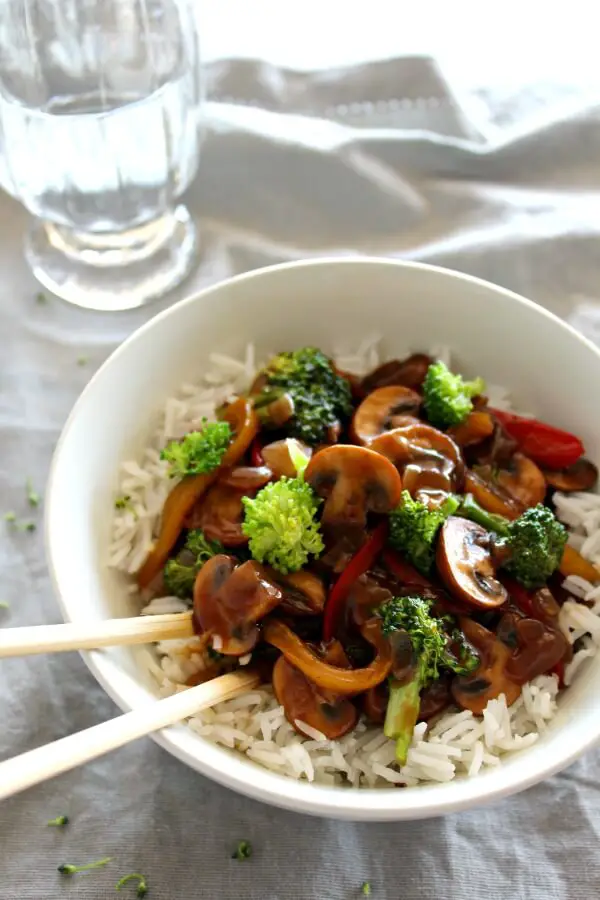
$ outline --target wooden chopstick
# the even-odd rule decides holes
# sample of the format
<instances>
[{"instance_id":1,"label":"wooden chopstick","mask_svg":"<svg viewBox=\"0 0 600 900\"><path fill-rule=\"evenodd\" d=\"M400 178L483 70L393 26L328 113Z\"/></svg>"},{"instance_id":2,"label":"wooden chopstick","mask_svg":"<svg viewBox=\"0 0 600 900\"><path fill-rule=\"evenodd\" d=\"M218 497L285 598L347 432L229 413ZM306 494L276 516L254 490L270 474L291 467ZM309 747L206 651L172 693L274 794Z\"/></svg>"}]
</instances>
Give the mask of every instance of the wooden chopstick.
<instances>
[{"instance_id":1,"label":"wooden chopstick","mask_svg":"<svg viewBox=\"0 0 600 900\"><path fill-rule=\"evenodd\" d=\"M129 618L76 622L54 625L17 627L0 629L0 658L25 655L99 648L112 646L140 644L179 638L189 638L194 636L191 612L140 616Z\"/></svg>"},{"instance_id":2,"label":"wooden chopstick","mask_svg":"<svg viewBox=\"0 0 600 900\"><path fill-rule=\"evenodd\" d=\"M180 721L203 709L256 687L260 682L260 677L253 669L240 669L147 705L98 725L19 755L0 764L0 800L105 754L138 738Z\"/></svg>"}]
</instances>

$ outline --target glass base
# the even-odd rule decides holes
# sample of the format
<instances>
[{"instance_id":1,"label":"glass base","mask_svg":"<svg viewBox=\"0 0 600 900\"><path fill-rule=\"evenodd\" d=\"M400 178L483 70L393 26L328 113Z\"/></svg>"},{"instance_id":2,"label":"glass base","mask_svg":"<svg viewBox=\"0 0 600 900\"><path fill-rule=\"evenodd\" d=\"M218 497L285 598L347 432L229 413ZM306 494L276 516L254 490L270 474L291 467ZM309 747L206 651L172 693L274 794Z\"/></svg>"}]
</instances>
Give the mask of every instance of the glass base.
<instances>
[{"instance_id":1,"label":"glass base","mask_svg":"<svg viewBox=\"0 0 600 900\"><path fill-rule=\"evenodd\" d=\"M162 296L182 282L195 265L197 244L196 227L186 207L179 205L175 210L151 222L126 232L103 234L91 234L74 231L39 219L35 221L26 239L25 254L35 276L42 285L69 303L92 310L115 311L134 309Z\"/></svg>"}]
</instances>

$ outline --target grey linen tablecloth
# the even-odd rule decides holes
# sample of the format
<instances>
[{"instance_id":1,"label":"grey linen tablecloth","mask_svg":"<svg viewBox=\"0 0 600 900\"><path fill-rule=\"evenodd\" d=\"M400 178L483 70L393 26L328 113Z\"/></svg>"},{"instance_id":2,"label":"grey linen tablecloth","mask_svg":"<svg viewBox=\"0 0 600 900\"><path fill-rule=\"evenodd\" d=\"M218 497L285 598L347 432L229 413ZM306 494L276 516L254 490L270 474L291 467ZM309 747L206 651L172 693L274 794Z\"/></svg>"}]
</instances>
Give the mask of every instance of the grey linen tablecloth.
<instances>
[{"instance_id":1,"label":"grey linen tablecloth","mask_svg":"<svg viewBox=\"0 0 600 900\"><path fill-rule=\"evenodd\" d=\"M202 233L200 266L182 293L249 268L317 254L373 253L430 261L487 278L529 296L569 320L593 339L600 339L599 115L586 93L553 91L548 83L510 92L486 89L455 93L432 62L414 57L327 73L299 75L250 61L222 62L211 67L210 128L199 177L189 198ZM146 739L0 805L0 899L111 898L117 879L129 872L144 872L155 900L202 898L351 900L361 896L361 882L369 881L373 898L589 899L599 894L600 754L593 752L553 780L491 807L435 820L394 824L359 824L314 819L270 808L232 793L193 772ZM21 240L28 218L16 202L0 198L0 336L0 493L3 509L41 521L41 513L28 508L24 483L29 476L42 493L54 445L72 404L94 370L123 338L162 306L119 316L82 313L52 298L42 305L34 299L38 290L21 257ZM0 666L0 758L6 758L114 716L117 711L76 654L3 661ZM17 533L3 524L0 540L0 599L11 607L0 611L0 627L60 621L47 574L41 532ZM56 873L60 862L79 864L111 856L107 867L69 879ZM229 858L239 839L251 840L255 855L244 863ZM71 817L67 829L48 828L46 821L63 812ZM122 896L135 896L135 886L129 883Z\"/></svg>"}]
</instances>

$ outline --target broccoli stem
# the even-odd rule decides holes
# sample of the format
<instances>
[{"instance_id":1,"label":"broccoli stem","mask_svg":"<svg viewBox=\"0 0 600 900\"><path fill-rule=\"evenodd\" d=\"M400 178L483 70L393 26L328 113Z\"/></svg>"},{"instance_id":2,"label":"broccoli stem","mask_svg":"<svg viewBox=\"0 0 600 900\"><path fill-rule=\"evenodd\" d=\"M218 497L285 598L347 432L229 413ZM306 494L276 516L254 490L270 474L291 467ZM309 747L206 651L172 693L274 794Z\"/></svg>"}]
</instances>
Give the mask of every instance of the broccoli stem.
<instances>
[{"instance_id":1,"label":"broccoli stem","mask_svg":"<svg viewBox=\"0 0 600 900\"><path fill-rule=\"evenodd\" d=\"M419 673L412 680L404 684L400 684L392 678L390 682L390 693L384 725L384 734L389 738L396 740L396 759L400 765L406 765L408 751L412 741L414 728L417 722L420 708L420 695L422 683Z\"/></svg>"},{"instance_id":2,"label":"broccoli stem","mask_svg":"<svg viewBox=\"0 0 600 900\"><path fill-rule=\"evenodd\" d=\"M479 505L471 494L467 494L463 499L461 504L458 510L458 514L475 522L483 527L487 530L507 538L509 534L509 520L502 516L488 512Z\"/></svg>"},{"instance_id":3,"label":"broccoli stem","mask_svg":"<svg viewBox=\"0 0 600 900\"><path fill-rule=\"evenodd\" d=\"M59 873L70 876L80 872L105 866L113 859L109 857L94 862L78 866L70 864L61 864L57 869Z\"/></svg>"}]
</instances>

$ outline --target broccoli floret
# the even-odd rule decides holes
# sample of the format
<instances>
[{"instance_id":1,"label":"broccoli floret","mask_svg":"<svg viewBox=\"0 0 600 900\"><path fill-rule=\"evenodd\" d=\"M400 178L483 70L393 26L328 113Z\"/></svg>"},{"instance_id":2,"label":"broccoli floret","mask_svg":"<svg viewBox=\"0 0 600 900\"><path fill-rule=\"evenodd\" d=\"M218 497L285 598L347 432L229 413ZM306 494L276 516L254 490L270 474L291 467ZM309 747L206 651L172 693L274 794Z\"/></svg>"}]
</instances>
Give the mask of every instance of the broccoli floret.
<instances>
[{"instance_id":1,"label":"broccoli floret","mask_svg":"<svg viewBox=\"0 0 600 900\"><path fill-rule=\"evenodd\" d=\"M321 502L310 486L300 478L282 477L279 481L268 484L258 492L255 498L243 497L242 501L245 509L245 517L242 527L243 532L249 539L249 547L254 559L268 563L284 574L297 571L306 563L310 555L317 556L325 549L316 515Z\"/></svg>"},{"instance_id":2,"label":"broccoli floret","mask_svg":"<svg viewBox=\"0 0 600 900\"><path fill-rule=\"evenodd\" d=\"M209 541L200 529L193 529L188 532L184 547L177 557L168 561L163 569L163 579L165 587L169 593L182 599L188 600L192 597L196 575L204 563L217 554L224 552L224 546L218 541Z\"/></svg>"},{"instance_id":3,"label":"broccoli floret","mask_svg":"<svg viewBox=\"0 0 600 900\"><path fill-rule=\"evenodd\" d=\"M163 580L165 588L168 593L181 599L189 600L192 596L196 573L195 569L193 565L186 565L176 558L168 561L165 566L163 572Z\"/></svg>"},{"instance_id":4,"label":"broccoli floret","mask_svg":"<svg viewBox=\"0 0 600 900\"><path fill-rule=\"evenodd\" d=\"M196 564L198 568L211 558L216 555L224 552L224 546L217 540L208 540L201 529L191 529L187 534L185 545L185 549L191 553L196 559Z\"/></svg>"},{"instance_id":5,"label":"broccoli floret","mask_svg":"<svg viewBox=\"0 0 600 900\"><path fill-rule=\"evenodd\" d=\"M464 421L473 408L471 398L482 393L485 387L484 381L480 378L470 382L465 382L460 375L452 373L443 362L437 361L430 365L423 384L423 391L425 410L430 423L437 427L442 428L457 425Z\"/></svg>"},{"instance_id":6,"label":"broccoli floret","mask_svg":"<svg viewBox=\"0 0 600 900\"><path fill-rule=\"evenodd\" d=\"M161 451L161 458L169 463L169 476L182 478L189 475L206 474L219 466L231 441L232 433L230 425L226 421L210 422L203 418L203 426L201 430L188 433L179 441L172 441Z\"/></svg>"},{"instance_id":7,"label":"broccoli floret","mask_svg":"<svg viewBox=\"0 0 600 900\"><path fill-rule=\"evenodd\" d=\"M441 667L462 674L473 671L480 661L456 627L451 617L437 618L431 615L431 603L421 596L393 597L380 607L378 612L382 620L382 632L388 636L399 630L405 631L411 639L415 661L414 676L405 684L390 678L390 693L384 726L386 736L396 740L396 757L401 766L405 764L419 712L421 691L439 677ZM460 659L452 651L452 647L459 646Z\"/></svg>"},{"instance_id":8,"label":"broccoli floret","mask_svg":"<svg viewBox=\"0 0 600 900\"><path fill-rule=\"evenodd\" d=\"M544 585L560 564L568 536L567 530L556 518L549 508L541 504L527 510L515 520L511 521L501 516L488 513L478 505L471 495L467 495L461 505L459 513L499 536L510 551L510 556L504 567L527 589L537 588Z\"/></svg>"},{"instance_id":9,"label":"broccoli floret","mask_svg":"<svg viewBox=\"0 0 600 900\"><path fill-rule=\"evenodd\" d=\"M519 518L508 524L508 542L511 552L511 557L504 567L526 588L531 589L542 586L558 567L561 561L568 535L566 528L558 521L550 509L542 504L538 505L525 511Z\"/></svg>"},{"instance_id":10,"label":"broccoli floret","mask_svg":"<svg viewBox=\"0 0 600 900\"><path fill-rule=\"evenodd\" d=\"M268 403L286 393L293 403L293 415L282 427L288 436L297 438L311 445L319 444L325 440L328 427L350 416L352 409L351 389L348 381L336 372L327 356L315 348L307 347L296 351L280 353L272 359L263 372L266 379L266 387L255 401L257 408L266 409Z\"/></svg>"},{"instance_id":11,"label":"broccoli floret","mask_svg":"<svg viewBox=\"0 0 600 900\"><path fill-rule=\"evenodd\" d=\"M421 502L413 499L407 491L403 491L401 504L390 513L389 520L390 526L389 541L393 548L402 553L422 574L428 574L433 566L435 551L435 539L443 522L458 509L460 501L451 494L437 509L430 509Z\"/></svg>"}]
</instances>

